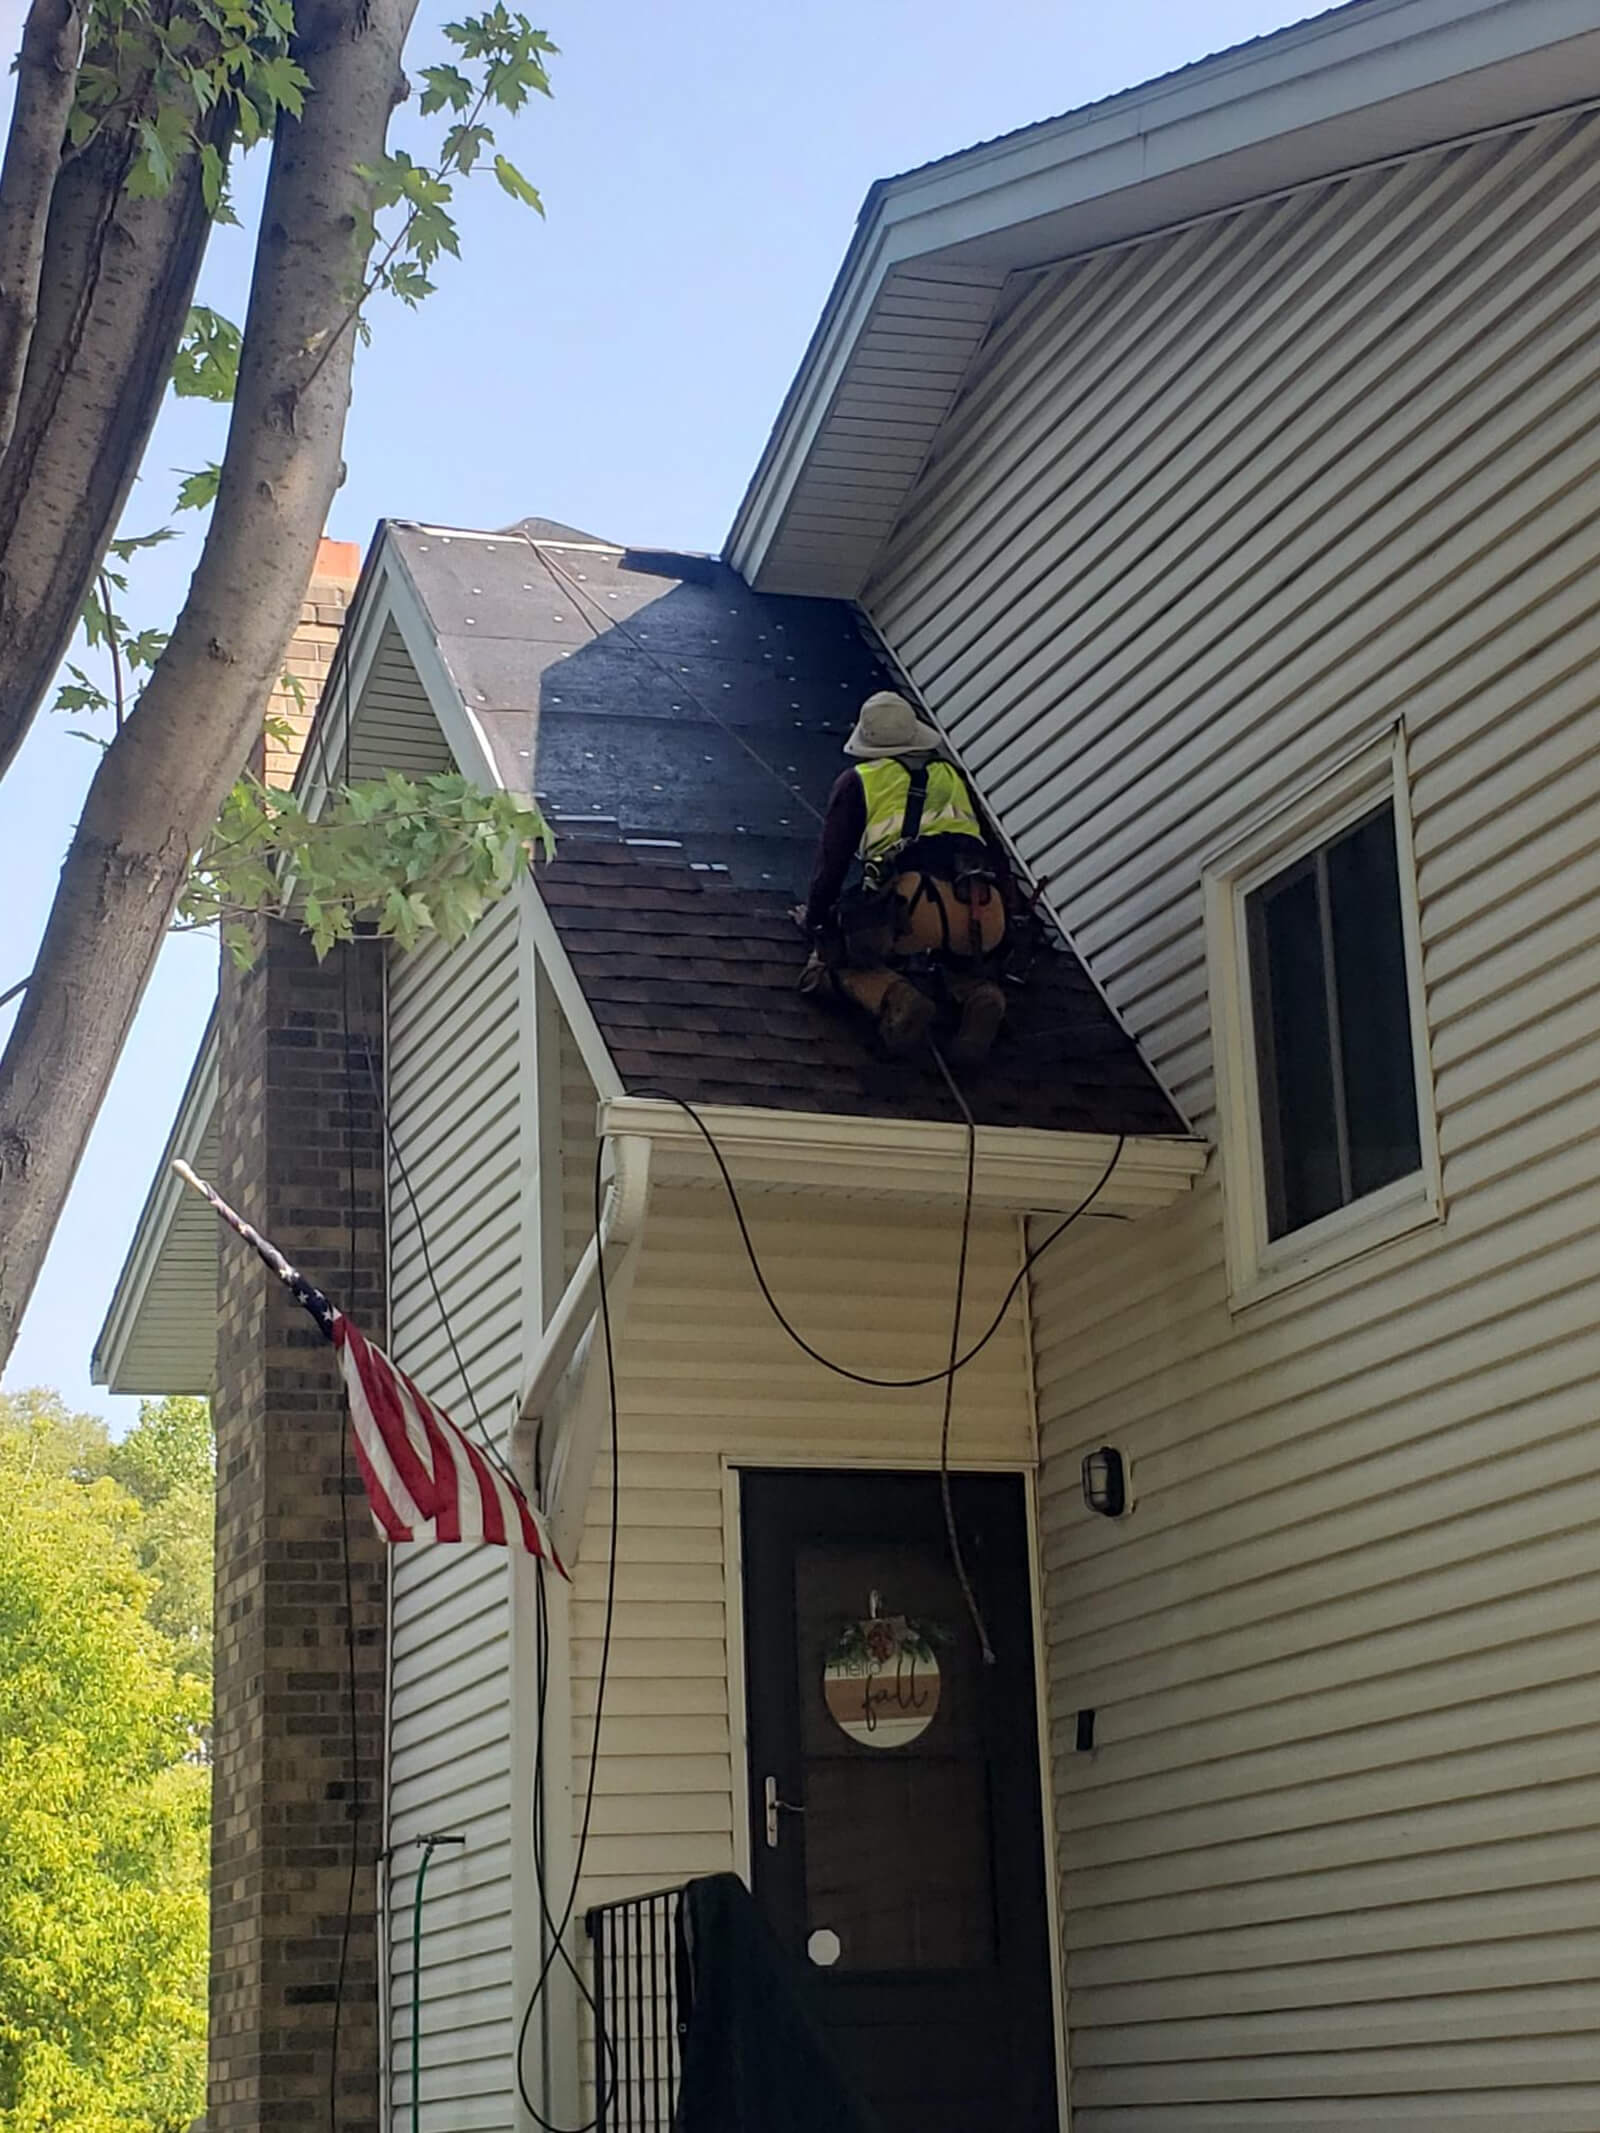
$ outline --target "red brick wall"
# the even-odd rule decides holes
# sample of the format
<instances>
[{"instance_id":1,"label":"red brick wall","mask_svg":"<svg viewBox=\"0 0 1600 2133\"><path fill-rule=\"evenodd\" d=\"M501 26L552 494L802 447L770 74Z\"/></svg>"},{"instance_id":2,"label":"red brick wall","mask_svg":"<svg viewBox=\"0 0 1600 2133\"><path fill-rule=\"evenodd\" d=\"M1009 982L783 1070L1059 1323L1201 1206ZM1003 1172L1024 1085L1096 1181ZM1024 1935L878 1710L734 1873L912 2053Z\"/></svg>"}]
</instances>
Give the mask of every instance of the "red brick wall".
<instances>
[{"instance_id":1,"label":"red brick wall","mask_svg":"<svg viewBox=\"0 0 1600 2133\"><path fill-rule=\"evenodd\" d=\"M279 685L268 697L268 716L287 729L292 738L266 736L263 773L266 784L286 788L292 784L302 749L321 696L350 601L360 574L361 552L357 543L321 538L298 624L285 656L284 672L296 685Z\"/></svg>"},{"instance_id":2,"label":"red brick wall","mask_svg":"<svg viewBox=\"0 0 1600 2133\"><path fill-rule=\"evenodd\" d=\"M340 2027L338 2128L373 2133L378 2123L374 1862L380 1839L386 1570L353 1463L341 1481L343 1405L331 1347L245 1246L223 1244L219 1284L217 1596L209 2133L329 2126L330 2047L352 1848L359 1864ZM384 1147L363 1047L380 1071L382 951L366 940L318 965L299 930L271 922L253 970L224 969L220 1015L221 1190L368 1331L384 1335ZM340 1490L349 1526L355 1608L360 1795L353 1798Z\"/></svg>"}]
</instances>

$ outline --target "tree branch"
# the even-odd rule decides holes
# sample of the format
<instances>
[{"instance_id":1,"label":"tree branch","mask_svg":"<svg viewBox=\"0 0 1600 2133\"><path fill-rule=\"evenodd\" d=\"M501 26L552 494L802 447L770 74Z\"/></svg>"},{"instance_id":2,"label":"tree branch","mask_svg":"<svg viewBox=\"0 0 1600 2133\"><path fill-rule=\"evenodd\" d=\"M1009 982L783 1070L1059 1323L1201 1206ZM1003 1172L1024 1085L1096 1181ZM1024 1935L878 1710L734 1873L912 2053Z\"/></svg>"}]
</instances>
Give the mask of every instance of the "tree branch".
<instances>
[{"instance_id":1,"label":"tree branch","mask_svg":"<svg viewBox=\"0 0 1600 2133\"><path fill-rule=\"evenodd\" d=\"M415 0L302 0L295 56L313 78L301 121L280 117L266 193L240 368L218 500L189 596L139 703L101 761L67 860L28 991L0 1065L0 1367L4 1363L187 870L247 756L293 630L336 483L350 387L350 336L312 378L312 352L340 315L352 271L353 235L368 199L354 168L381 155Z\"/></svg>"},{"instance_id":2,"label":"tree branch","mask_svg":"<svg viewBox=\"0 0 1600 2133\"><path fill-rule=\"evenodd\" d=\"M120 731L124 723L126 709L124 679L120 647L117 635L116 618L112 604L112 588L103 569L96 575L102 614L105 618L106 639L112 667L114 691L114 709L116 730Z\"/></svg>"},{"instance_id":3,"label":"tree branch","mask_svg":"<svg viewBox=\"0 0 1600 2133\"><path fill-rule=\"evenodd\" d=\"M61 170L53 190L34 328L13 435L0 466L0 777L15 757L63 656L127 499L166 388L209 229L198 157L186 157L165 196L132 198L123 189L133 154L125 127L106 126ZM225 121L214 120L225 142Z\"/></svg>"},{"instance_id":4,"label":"tree branch","mask_svg":"<svg viewBox=\"0 0 1600 2133\"><path fill-rule=\"evenodd\" d=\"M16 69L18 78L12 121L0 178L0 454L4 454L15 425L26 363L36 320L52 191L60 166L67 119L72 106L83 39L88 0L34 0L25 22Z\"/></svg>"}]
</instances>

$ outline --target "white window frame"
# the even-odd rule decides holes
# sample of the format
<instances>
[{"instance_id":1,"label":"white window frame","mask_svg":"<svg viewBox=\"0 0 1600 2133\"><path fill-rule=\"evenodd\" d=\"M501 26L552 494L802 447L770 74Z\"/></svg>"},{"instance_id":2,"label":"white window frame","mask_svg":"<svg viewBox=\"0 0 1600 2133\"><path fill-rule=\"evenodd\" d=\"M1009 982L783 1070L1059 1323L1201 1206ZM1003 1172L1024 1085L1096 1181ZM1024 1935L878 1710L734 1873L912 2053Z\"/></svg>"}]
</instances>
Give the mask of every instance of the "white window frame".
<instances>
[{"instance_id":1,"label":"white window frame","mask_svg":"<svg viewBox=\"0 0 1600 2133\"><path fill-rule=\"evenodd\" d=\"M1223 1163L1224 1222L1231 1308L1238 1311L1443 1218L1444 1210L1404 727L1397 723L1249 829L1203 865L1212 1030ZM1418 1170L1274 1241L1269 1234L1260 1086L1246 914L1247 897L1284 868L1328 842L1388 800L1393 807L1421 1159Z\"/></svg>"}]
</instances>

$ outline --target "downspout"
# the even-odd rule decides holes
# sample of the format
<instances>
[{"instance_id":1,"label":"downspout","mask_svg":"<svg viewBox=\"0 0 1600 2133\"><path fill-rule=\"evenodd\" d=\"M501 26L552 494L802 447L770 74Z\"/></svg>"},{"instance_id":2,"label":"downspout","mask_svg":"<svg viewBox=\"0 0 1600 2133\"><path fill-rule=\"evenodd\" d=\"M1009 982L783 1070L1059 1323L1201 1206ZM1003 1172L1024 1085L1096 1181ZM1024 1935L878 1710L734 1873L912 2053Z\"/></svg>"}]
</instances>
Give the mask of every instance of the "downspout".
<instances>
[{"instance_id":1,"label":"downspout","mask_svg":"<svg viewBox=\"0 0 1600 2133\"><path fill-rule=\"evenodd\" d=\"M612 1172L596 1236L591 1237L540 1338L520 1395L510 1445L513 1469L537 1491L561 1563L573 1569L581 1544L590 1486L610 1416L601 1314L601 1271L614 1344L620 1333L644 1230L650 1182L652 1145L648 1137L627 1133L600 1134ZM541 2029L540 2074L545 2114L556 2124L576 2122L579 2080L574 2041L571 2060L554 2050L550 2027L553 2002L547 1994ZM539 1746L560 1758L571 1759L570 1712L560 1696L549 1715L560 1744L546 1738ZM548 1927L541 1918L538 1937L541 1965L549 1961ZM546 1830L547 1860L560 1851ZM563 1585L556 1618L565 1622ZM533 1809L543 1816L547 1802L540 1798ZM576 2039L576 2001L570 2011Z\"/></svg>"},{"instance_id":2,"label":"downspout","mask_svg":"<svg viewBox=\"0 0 1600 2133\"><path fill-rule=\"evenodd\" d=\"M543 1469L541 1494L556 1551L570 1570L578 1553L589 1491L604 1432L608 1406L600 1320L600 1277L603 1264L608 1312L615 1343L625 1315L643 1234L650 1187L652 1144L647 1136L623 1132L603 1136L611 1157L612 1174L597 1236L591 1238L542 1336L521 1395L512 1438L513 1461L520 1474L534 1473L536 1454Z\"/></svg>"}]
</instances>

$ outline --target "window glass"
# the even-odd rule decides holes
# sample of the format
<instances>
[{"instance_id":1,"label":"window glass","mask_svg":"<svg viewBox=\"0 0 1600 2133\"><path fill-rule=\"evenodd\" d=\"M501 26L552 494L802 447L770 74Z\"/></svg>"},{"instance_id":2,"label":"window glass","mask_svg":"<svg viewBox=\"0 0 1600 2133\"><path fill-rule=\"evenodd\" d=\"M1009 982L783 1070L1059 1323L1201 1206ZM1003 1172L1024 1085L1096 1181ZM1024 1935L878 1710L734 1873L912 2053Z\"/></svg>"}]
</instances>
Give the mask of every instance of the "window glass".
<instances>
[{"instance_id":1,"label":"window glass","mask_svg":"<svg viewBox=\"0 0 1600 2133\"><path fill-rule=\"evenodd\" d=\"M1338 989L1353 1195L1358 1198L1419 1168L1421 1156L1393 811L1385 807L1334 842L1328 853L1329 894Z\"/></svg>"},{"instance_id":2,"label":"window glass","mask_svg":"<svg viewBox=\"0 0 1600 2133\"><path fill-rule=\"evenodd\" d=\"M1246 907L1261 1106L1269 1238L1284 1236L1420 1168L1420 1147L1393 809L1385 805L1250 893Z\"/></svg>"}]
</instances>

